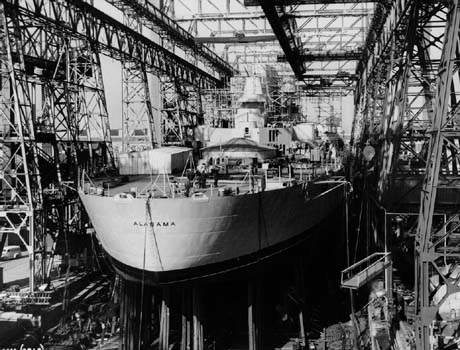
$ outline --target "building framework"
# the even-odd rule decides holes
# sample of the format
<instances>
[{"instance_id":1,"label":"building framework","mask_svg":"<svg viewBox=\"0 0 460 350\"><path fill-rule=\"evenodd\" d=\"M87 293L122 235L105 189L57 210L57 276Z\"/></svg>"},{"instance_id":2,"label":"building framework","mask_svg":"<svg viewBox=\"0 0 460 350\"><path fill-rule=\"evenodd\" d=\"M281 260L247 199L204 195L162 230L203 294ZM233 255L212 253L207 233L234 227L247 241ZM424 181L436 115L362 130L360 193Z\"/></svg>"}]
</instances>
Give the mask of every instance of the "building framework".
<instances>
[{"instance_id":1,"label":"building framework","mask_svg":"<svg viewBox=\"0 0 460 350\"><path fill-rule=\"evenodd\" d=\"M90 175L114 170L114 157L100 56L105 55L121 63L123 94L122 102L123 152L131 151L137 130L144 131L149 149L157 145L193 145L195 127L207 123L217 126L230 125L241 87L225 88L233 74L264 74L270 123L316 121L323 118L332 125L341 117L344 96L353 94L355 105L351 142L355 156L354 175L364 196L367 235L377 231L373 246L383 260L387 296L392 297L393 287L389 242L391 233L387 218L417 216L417 225L406 233L415 235L415 317L417 349L427 349L448 341L444 326L454 321L441 312L442 304L460 292L458 233L460 224L458 203L460 138L459 118L460 102L459 50L460 10L458 0L434 1L403 0L369 1L343 0L262 1L226 1L223 7L218 0L172 1L108 0L103 2L123 15L122 20L101 10L99 2L79 0L2 0L0 4L0 242L3 247L8 235L16 235L28 249L30 261L30 296L34 296L38 286L49 283L53 261L61 239L86 232L76 190L83 172ZM162 348L167 348L168 306L166 297L162 302ZM152 103L152 81L160 86L161 96L157 114ZM202 326L196 322L193 349L202 349ZM250 348L258 348L253 329ZM134 303L135 296L126 294L126 303ZM388 329L391 311L383 324ZM187 295L187 303L193 303L194 295ZM390 297L387 310L394 310ZM309 111L302 113L303 101ZM369 217L379 211L374 222ZM249 318L257 317L251 308ZM190 333L183 336L190 343Z\"/></svg>"},{"instance_id":2,"label":"building framework","mask_svg":"<svg viewBox=\"0 0 460 350\"><path fill-rule=\"evenodd\" d=\"M100 59L100 55L106 55L122 63L124 92L123 101L124 141L125 149L129 148L131 131L141 126L148 130L151 146L155 143L154 123L147 74L167 76L180 84L192 87L193 91L220 86L233 71L230 66L207 49L189 42L189 37L174 24L165 20L163 29L187 50L193 50L194 59L167 49L144 34L142 23L151 23L154 12L140 12L134 0L123 4L133 11L126 11L124 23L119 22L86 1L24 1L2 1L0 10L1 67L1 185L2 195L0 217L2 222L0 233L2 249L9 235L14 235L27 247L30 261L30 292L26 295L29 301L33 299L38 287L49 282L54 258L60 243L71 235L86 234L86 229L77 194L78 183L83 174L94 175L114 169L114 156L111 143L109 120ZM199 107L199 102L188 89L184 103ZM69 258L71 251L60 249L59 254ZM182 135L176 142L184 143Z\"/></svg>"}]
</instances>

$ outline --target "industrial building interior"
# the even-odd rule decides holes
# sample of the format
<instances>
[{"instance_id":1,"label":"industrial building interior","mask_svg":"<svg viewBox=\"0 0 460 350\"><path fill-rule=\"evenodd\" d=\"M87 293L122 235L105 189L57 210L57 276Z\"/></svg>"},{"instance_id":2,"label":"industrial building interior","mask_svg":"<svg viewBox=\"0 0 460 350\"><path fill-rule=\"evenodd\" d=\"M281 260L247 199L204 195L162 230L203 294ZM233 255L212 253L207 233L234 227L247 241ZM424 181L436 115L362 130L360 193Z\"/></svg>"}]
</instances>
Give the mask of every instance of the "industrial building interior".
<instances>
[{"instance_id":1,"label":"industrial building interior","mask_svg":"<svg viewBox=\"0 0 460 350\"><path fill-rule=\"evenodd\" d=\"M0 254L0 349L173 349L190 350L249 349L325 349L419 350L460 348L460 0L0 0ZM215 237L198 243L222 251L196 257L189 238L173 242L166 253L167 232L178 232L183 217L192 233L209 228L193 221L205 201L212 220L228 209L229 222L208 229L235 235L222 242ZM208 162L214 183L196 182L202 192L194 192L187 170ZM135 186L153 186L141 196L129 181L142 173L147 180ZM125 229L127 222L146 236L134 243ZM252 160L232 163L224 153ZM236 235L246 229L255 234L251 239ZM245 222L229 221L238 216L254 215ZM180 262L169 257L175 254L190 254ZM157 252L158 263L145 252ZM136 199L142 213L135 217Z\"/></svg>"}]
</instances>

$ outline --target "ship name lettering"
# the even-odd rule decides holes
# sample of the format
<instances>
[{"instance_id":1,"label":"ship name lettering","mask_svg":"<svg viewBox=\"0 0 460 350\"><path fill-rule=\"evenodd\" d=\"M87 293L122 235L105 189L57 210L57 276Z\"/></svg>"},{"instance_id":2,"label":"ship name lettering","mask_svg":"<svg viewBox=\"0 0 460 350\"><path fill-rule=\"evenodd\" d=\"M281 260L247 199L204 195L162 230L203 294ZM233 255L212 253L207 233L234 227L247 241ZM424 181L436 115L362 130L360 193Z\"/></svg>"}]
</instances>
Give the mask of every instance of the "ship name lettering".
<instances>
[{"instance_id":1,"label":"ship name lettering","mask_svg":"<svg viewBox=\"0 0 460 350\"><path fill-rule=\"evenodd\" d=\"M148 226L155 227L172 227L176 226L175 222L152 222L146 222L134 221L133 224L133 226L137 226L144 227Z\"/></svg>"}]
</instances>

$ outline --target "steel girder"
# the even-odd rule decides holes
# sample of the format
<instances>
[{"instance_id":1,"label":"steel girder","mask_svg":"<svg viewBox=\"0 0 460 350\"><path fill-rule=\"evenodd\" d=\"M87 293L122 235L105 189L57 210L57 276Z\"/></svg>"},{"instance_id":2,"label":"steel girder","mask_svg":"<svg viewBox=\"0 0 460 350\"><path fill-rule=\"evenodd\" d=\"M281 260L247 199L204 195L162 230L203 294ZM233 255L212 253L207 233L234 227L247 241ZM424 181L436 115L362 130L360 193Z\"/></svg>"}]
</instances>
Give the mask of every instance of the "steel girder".
<instances>
[{"instance_id":1,"label":"steel girder","mask_svg":"<svg viewBox=\"0 0 460 350\"><path fill-rule=\"evenodd\" d=\"M0 141L2 161L0 183L2 190L2 199L0 204L1 236L16 234L28 248L30 261L30 292L34 293L36 284L49 281L57 239L63 233L78 233L81 228L78 220L80 209L76 195L69 187L76 184L78 163L89 170L109 164L112 159L108 121L99 59L96 51L87 41L65 37L54 31L52 27L42 25L33 18L26 16L16 7L9 7L1 1L1 31L2 49L0 57L2 67L0 115L1 127ZM53 243L48 245L49 237Z\"/></svg>"},{"instance_id":2,"label":"steel girder","mask_svg":"<svg viewBox=\"0 0 460 350\"><path fill-rule=\"evenodd\" d=\"M31 1L25 0L16 1L12 0L4 0L7 13L13 11L19 12L21 16L37 23L37 27L45 27L59 32L63 35L71 36L83 40L87 40L98 49L101 53L120 60L134 60L144 63L147 69L158 74L165 74L181 81L206 88L215 86L222 83L219 77L214 76L164 48L136 31L131 29L90 5L81 0L70 0L66 1L48 0Z\"/></svg>"},{"instance_id":3,"label":"steel girder","mask_svg":"<svg viewBox=\"0 0 460 350\"><path fill-rule=\"evenodd\" d=\"M356 113L353 122L352 143L361 137L364 143L368 137L365 131L370 120L374 118L378 120L382 115L381 113L382 101L378 101L371 102L373 95L378 99L384 95L384 89L377 92L376 88L387 80L387 66L390 62L390 58L392 53L398 58L403 56L404 42L402 39L405 33L409 19L410 9L414 4L414 0L397 0L388 8L381 4L377 5L376 11L373 22L370 29L364 50L363 57L358 66L357 73L359 77L357 89L355 96ZM441 4L433 3L432 5L426 4L430 9L423 17L431 17L438 11L443 8ZM427 40L432 45L439 44L439 40L433 37ZM369 115L372 108L377 108L377 119ZM431 34L423 28L421 28L429 37Z\"/></svg>"},{"instance_id":4,"label":"steel girder","mask_svg":"<svg viewBox=\"0 0 460 350\"><path fill-rule=\"evenodd\" d=\"M228 21L265 19L265 13L256 11L248 13L244 12L224 13L202 13L187 17L182 17L176 18L176 22L180 23L197 22L215 22ZM310 11L301 9L287 15L290 17L295 18L331 18L343 16L348 17L365 17L369 15L369 11L364 11L360 9L351 11L334 9L317 9Z\"/></svg>"},{"instance_id":5,"label":"steel girder","mask_svg":"<svg viewBox=\"0 0 460 350\"><path fill-rule=\"evenodd\" d=\"M104 149L100 149L98 155L94 154L93 147L88 147L89 157L86 163L82 163L80 158L79 163L89 174L93 174L95 169L101 169L106 165L113 165L114 158L111 141L109 120L105 95L105 90L103 82L100 59L96 48L86 41L71 39L69 47L69 53L67 65L68 77L68 81L73 83L72 87L67 90L74 105L74 118L76 118L78 141L87 144L96 144L103 145Z\"/></svg>"},{"instance_id":6,"label":"steel girder","mask_svg":"<svg viewBox=\"0 0 460 350\"><path fill-rule=\"evenodd\" d=\"M379 0L275 0L274 3L279 6L288 5L312 4L336 4L357 3L365 3L376 2ZM261 6L264 0L244 0L245 6Z\"/></svg>"},{"instance_id":7,"label":"steel girder","mask_svg":"<svg viewBox=\"0 0 460 350\"><path fill-rule=\"evenodd\" d=\"M122 102L122 146L123 152L137 150L132 147L137 146L137 142L133 142L132 138L135 138L140 131L144 132L146 140L143 146L147 149L153 148L156 143L155 134L155 129L152 106L150 96L150 90L148 84L147 74L144 66L134 62L124 62L122 70L123 99Z\"/></svg>"},{"instance_id":8,"label":"steel girder","mask_svg":"<svg viewBox=\"0 0 460 350\"><path fill-rule=\"evenodd\" d=\"M191 52L204 63L223 75L227 77L232 76L235 72L234 68L207 47L196 42L193 36L179 25L171 18L153 4L151 0L142 1L138 0L105 0L125 13L129 11L133 12L141 22L145 26L156 32L161 31L161 35L165 36L171 41L181 48Z\"/></svg>"},{"instance_id":9,"label":"steel girder","mask_svg":"<svg viewBox=\"0 0 460 350\"><path fill-rule=\"evenodd\" d=\"M183 86L180 82L164 75L161 79L160 95L161 93L161 114L162 132L163 138L162 143L172 145L184 145L184 143L194 141L194 130L196 126L204 124L202 109L201 94L201 90L193 86Z\"/></svg>"},{"instance_id":10,"label":"steel girder","mask_svg":"<svg viewBox=\"0 0 460 350\"><path fill-rule=\"evenodd\" d=\"M442 346L447 345L450 341L443 334L444 325L455 320L455 315L450 315L452 306L447 311L441 309L448 299L457 297L460 292L459 284L460 276L452 272L459 266L460 258L460 250L457 242L460 226L460 218L457 209L441 226L436 226L433 219L436 208L437 189L442 186L440 182L441 178L455 171L454 175L458 178L458 167L453 168L452 163L458 160L460 152L460 129L459 116L460 106L459 99L460 93L458 65L459 57L460 4L458 0L453 0L449 5L449 9L443 43L443 48L439 68L439 73L434 101L433 118L428 140L428 152L425 175L422 190L415 249L416 257L416 340L418 349L430 349L437 345Z\"/></svg>"},{"instance_id":11,"label":"steel girder","mask_svg":"<svg viewBox=\"0 0 460 350\"><path fill-rule=\"evenodd\" d=\"M35 285L34 256L35 249L34 244L35 233L40 230L40 222L36 218L37 212L42 209L40 205L36 207L35 203L42 203L43 193L38 162L38 153L37 146L34 141L36 132L33 111L32 86L23 73L25 65L20 36L17 36L17 21L11 21L6 17L4 5L0 2L0 32L1 46L0 59L1 69L0 122L2 127L0 140L1 156L1 179L2 197L0 211L1 226L0 231L3 237L8 234L16 234L28 248L30 267L30 284L32 291ZM18 62L13 61L13 50L19 54ZM28 238L22 237L21 234L28 233Z\"/></svg>"},{"instance_id":12,"label":"steel girder","mask_svg":"<svg viewBox=\"0 0 460 350\"><path fill-rule=\"evenodd\" d=\"M144 133L145 140L142 147L148 149L153 148L156 142L155 135L155 127L151 99L147 73L144 64L136 61L122 61L122 84L123 88L122 107L122 151L127 152L137 150L138 143L133 141L139 132ZM142 31L142 26L136 13L129 13L127 9L124 13L124 24L134 29Z\"/></svg>"},{"instance_id":13,"label":"steel girder","mask_svg":"<svg viewBox=\"0 0 460 350\"><path fill-rule=\"evenodd\" d=\"M305 62L320 61L335 61L354 60L358 60L361 58L362 54L361 50L347 50L349 51L341 50L335 51L328 51L324 52L320 51L314 52L305 52L300 56ZM277 57L277 60L281 62L285 61L286 57L283 55Z\"/></svg>"},{"instance_id":14,"label":"steel girder","mask_svg":"<svg viewBox=\"0 0 460 350\"><path fill-rule=\"evenodd\" d=\"M214 45L217 50L223 47L223 56L241 70L257 71L259 64L273 63L269 56L277 49L276 57L283 52L278 44L276 49L272 41L266 41L263 45L255 43L258 39L267 40L273 40L273 31L263 12L258 9L244 8L242 3L228 3L224 8L218 1L208 1L208 9L215 8L211 12L203 11L199 0L187 2L187 6L178 4L178 14L176 20L189 28L198 38ZM371 16L373 11L373 5L360 5L356 3L350 3L340 9L332 5L303 5L286 8L284 19L297 23L293 28L303 50L321 53L349 51L359 51L364 41L366 23L366 16ZM336 64L335 57L331 56L332 61L323 60L319 56L327 70L341 71L345 70L355 74L357 61L360 57L350 55L348 60ZM323 67L306 61L306 71L311 70L320 73ZM276 69L288 74L289 64L275 62Z\"/></svg>"},{"instance_id":15,"label":"steel girder","mask_svg":"<svg viewBox=\"0 0 460 350\"><path fill-rule=\"evenodd\" d=\"M458 119L460 108L459 98L460 92L458 61L458 49L460 14L457 1L453 1L448 16L445 4L437 2L402 1L392 5L397 8L384 8L385 15L380 22L382 27L374 29L380 35L367 49L366 60L360 66L361 78L356 102L361 116L360 147L368 143L380 150L372 163L378 172L378 187L381 203L394 209L398 203L387 203L384 198L391 190L391 181L411 174L420 177L425 174L416 239L416 300L417 349L429 349L437 344L430 342L430 338L445 341L444 326L454 320L440 307L446 307L449 298L456 298L452 294L458 292L459 275L455 273L460 257L457 238L460 226L457 207L447 208L436 205L436 189L446 187L458 192L460 131ZM435 212L445 212L446 220L442 222L432 220Z\"/></svg>"},{"instance_id":16,"label":"steel girder","mask_svg":"<svg viewBox=\"0 0 460 350\"><path fill-rule=\"evenodd\" d=\"M297 79L302 80L302 76L305 72L305 67L300 56L301 52L299 46L300 43L297 37L295 36L291 21L285 16L284 9L280 7L276 7L272 1L264 1L261 6L272 28L274 33L278 39L278 41L283 50L287 60L289 63Z\"/></svg>"},{"instance_id":17,"label":"steel girder","mask_svg":"<svg viewBox=\"0 0 460 350\"><path fill-rule=\"evenodd\" d=\"M426 130L431 126L433 89L442 38L433 34L438 30L434 27L444 27L441 19L445 13L442 5L417 2L411 2L398 19L388 38L389 42L379 54L379 59L375 61L375 66L369 66L369 70L363 71L359 83L356 98L357 107L354 123L356 137L357 126L360 130L360 144L356 144L357 150L367 144L373 145L377 150L378 156L375 161L379 172L378 195L381 202L386 204L386 199L391 193L390 189L396 176L404 174L423 174L426 150Z\"/></svg>"}]
</instances>

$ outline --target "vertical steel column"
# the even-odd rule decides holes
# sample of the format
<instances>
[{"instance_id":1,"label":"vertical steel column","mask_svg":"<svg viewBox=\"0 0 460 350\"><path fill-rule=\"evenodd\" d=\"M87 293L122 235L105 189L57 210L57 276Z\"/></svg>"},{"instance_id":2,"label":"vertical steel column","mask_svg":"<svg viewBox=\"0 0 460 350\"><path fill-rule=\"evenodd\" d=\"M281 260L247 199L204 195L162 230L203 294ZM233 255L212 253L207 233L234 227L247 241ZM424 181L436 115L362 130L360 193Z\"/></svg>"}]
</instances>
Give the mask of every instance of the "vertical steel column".
<instances>
[{"instance_id":1,"label":"vertical steel column","mask_svg":"<svg viewBox=\"0 0 460 350\"><path fill-rule=\"evenodd\" d=\"M162 293L161 308L160 321L159 350L169 350L169 341L170 319L170 292L169 287L164 287Z\"/></svg>"},{"instance_id":2,"label":"vertical steel column","mask_svg":"<svg viewBox=\"0 0 460 350\"><path fill-rule=\"evenodd\" d=\"M247 302L248 320L248 336L249 350L257 350L261 348L261 335L260 331L261 319L261 303L260 305L261 297L260 280L256 276L254 280L249 280L247 286L248 304Z\"/></svg>"},{"instance_id":3,"label":"vertical steel column","mask_svg":"<svg viewBox=\"0 0 460 350\"><path fill-rule=\"evenodd\" d=\"M184 286L181 288L182 298L182 303L181 307L182 311L181 320L182 325L181 342L181 350L191 350L191 335L192 333L191 324L192 300L192 296L190 288L188 286Z\"/></svg>"},{"instance_id":4,"label":"vertical steel column","mask_svg":"<svg viewBox=\"0 0 460 350\"><path fill-rule=\"evenodd\" d=\"M123 152L135 150L136 145L148 149L153 148L156 142L155 137L155 129L153 113L147 74L145 65L139 62L129 61L122 61L122 126L122 148ZM138 16L130 12L130 8L124 8L124 24L133 29L142 32L142 24L139 20ZM137 145L134 137L138 135L140 131L143 133L145 140Z\"/></svg>"},{"instance_id":5,"label":"vertical steel column","mask_svg":"<svg viewBox=\"0 0 460 350\"><path fill-rule=\"evenodd\" d=\"M421 202L417 230L415 251L416 255L415 275L416 279L416 336L417 348L423 350L430 350L430 329L440 304L451 293L458 291L458 287L447 281L436 265L436 261L439 257L448 260L447 252L441 253L436 248L439 241L448 243L446 234L439 240L439 233L433 232L433 216L435 209L436 196L439 184L444 142L449 143L449 138L460 138L460 131L449 128L448 118L451 104L452 81L457 59L460 23L460 9L458 0L454 0L450 3L439 70L436 95L434 105L434 117L429 136L429 147L425 178L421 194ZM436 272L447 286L446 294L439 304L435 305L431 302L430 279L430 269Z\"/></svg>"},{"instance_id":6,"label":"vertical steel column","mask_svg":"<svg viewBox=\"0 0 460 350\"><path fill-rule=\"evenodd\" d=\"M154 301L155 301L154 291L151 286L125 280L120 277L120 293L119 297L120 303L120 333L119 350L141 350L150 348L153 341L153 336L154 318L151 317L155 309Z\"/></svg>"},{"instance_id":7,"label":"vertical steel column","mask_svg":"<svg viewBox=\"0 0 460 350\"><path fill-rule=\"evenodd\" d=\"M35 218L39 219L41 214L42 199L42 193L40 173L38 167L38 153L35 141L35 126L33 102L33 89L25 74L25 66L21 33L16 12L12 14L12 18L8 19L3 2L0 6L0 38L1 42L0 55L1 74L0 79L1 88L0 105L0 146L1 150L0 177L3 198L1 202L0 217L2 222L0 234L16 234L28 248L30 269L29 287L32 294L35 289L35 251L34 244L37 237L34 222ZM30 235L27 243L20 233L25 231ZM13 60L13 51L17 56L17 60Z\"/></svg>"},{"instance_id":8,"label":"vertical steel column","mask_svg":"<svg viewBox=\"0 0 460 350\"><path fill-rule=\"evenodd\" d=\"M201 287L194 285L192 291L193 304L192 308L193 316L193 350L204 350L204 341L202 313L202 303L203 303L201 291Z\"/></svg>"},{"instance_id":9,"label":"vertical steel column","mask_svg":"<svg viewBox=\"0 0 460 350\"><path fill-rule=\"evenodd\" d=\"M71 40L68 48L69 52L67 58L70 101L73 105L70 109L75 108L76 127L78 131L78 141L88 145L87 151L89 156L88 172L92 173L100 171L107 165L112 166L114 157L112 147L108 114L99 55L96 49L86 41L76 40ZM98 149L96 153L96 145Z\"/></svg>"}]
</instances>

